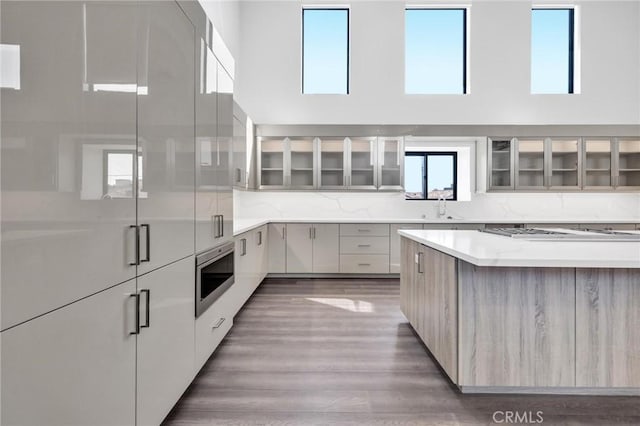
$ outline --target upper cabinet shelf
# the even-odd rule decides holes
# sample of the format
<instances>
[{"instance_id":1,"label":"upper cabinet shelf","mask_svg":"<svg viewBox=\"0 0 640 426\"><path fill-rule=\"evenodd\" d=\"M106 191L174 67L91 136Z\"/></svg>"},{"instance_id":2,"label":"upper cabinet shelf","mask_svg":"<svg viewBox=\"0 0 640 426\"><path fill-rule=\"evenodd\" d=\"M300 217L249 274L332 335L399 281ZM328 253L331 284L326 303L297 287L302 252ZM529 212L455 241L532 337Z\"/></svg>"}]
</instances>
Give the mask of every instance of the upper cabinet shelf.
<instances>
[{"instance_id":1,"label":"upper cabinet shelf","mask_svg":"<svg viewBox=\"0 0 640 426\"><path fill-rule=\"evenodd\" d=\"M640 139L626 138L579 138L531 138L495 139L490 140L488 158L488 180L490 190L635 190L640 189Z\"/></svg>"},{"instance_id":2,"label":"upper cabinet shelf","mask_svg":"<svg viewBox=\"0 0 640 426\"><path fill-rule=\"evenodd\" d=\"M402 137L356 137L290 138L264 138L258 138L258 189L322 190L353 190L374 191L378 190L399 191L403 190L404 152L404 141Z\"/></svg>"}]
</instances>

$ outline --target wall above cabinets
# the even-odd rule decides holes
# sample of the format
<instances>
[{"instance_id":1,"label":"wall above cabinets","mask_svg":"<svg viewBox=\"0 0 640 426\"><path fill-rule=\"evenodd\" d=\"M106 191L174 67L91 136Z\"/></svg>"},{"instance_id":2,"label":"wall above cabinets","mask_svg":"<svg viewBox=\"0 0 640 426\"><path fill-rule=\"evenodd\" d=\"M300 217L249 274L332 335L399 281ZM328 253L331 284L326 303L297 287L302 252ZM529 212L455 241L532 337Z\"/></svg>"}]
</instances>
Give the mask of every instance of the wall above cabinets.
<instances>
[{"instance_id":1,"label":"wall above cabinets","mask_svg":"<svg viewBox=\"0 0 640 426\"><path fill-rule=\"evenodd\" d=\"M640 189L640 138L622 137L560 137L544 138L491 138L488 147L488 188L492 191L515 191L542 190L561 191L566 190L601 191L614 190L619 191Z\"/></svg>"},{"instance_id":2,"label":"wall above cabinets","mask_svg":"<svg viewBox=\"0 0 640 426\"><path fill-rule=\"evenodd\" d=\"M399 191L403 190L404 152L404 137L331 137L259 137L257 147L258 189L324 190Z\"/></svg>"}]
</instances>

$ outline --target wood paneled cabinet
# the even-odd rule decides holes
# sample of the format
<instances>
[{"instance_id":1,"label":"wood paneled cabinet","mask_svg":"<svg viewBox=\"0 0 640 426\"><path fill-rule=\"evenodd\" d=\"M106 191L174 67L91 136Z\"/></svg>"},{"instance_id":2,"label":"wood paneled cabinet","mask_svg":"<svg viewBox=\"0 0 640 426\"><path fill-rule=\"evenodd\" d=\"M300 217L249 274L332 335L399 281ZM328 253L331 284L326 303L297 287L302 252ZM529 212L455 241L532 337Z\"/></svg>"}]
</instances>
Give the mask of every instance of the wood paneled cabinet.
<instances>
[{"instance_id":1,"label":"wood paneled cabinet","mask_svg":"<svg viewBox=\"0 0 640 426\"><path fill-rule=\"evenodd\" d=\"M556 138L490 138L488 146L488 186L490 190L603 190L612 189L627 190L640 188L640 141L636 138L574 137Z\"/></svg>"},{"instance_id":2,"label":"wood paneled cabinet","mask_svg":"<svg viewBox=\"0 0 640 426\"><path fill-rule=\"evenodd\" d=\"M403 237L401 243L403 270L401 277L401 309L418 334L452 380L457 383L458 375L457 367L458 363L458 299L457 264L456 259Z\"/></svg>"}]
</instances>

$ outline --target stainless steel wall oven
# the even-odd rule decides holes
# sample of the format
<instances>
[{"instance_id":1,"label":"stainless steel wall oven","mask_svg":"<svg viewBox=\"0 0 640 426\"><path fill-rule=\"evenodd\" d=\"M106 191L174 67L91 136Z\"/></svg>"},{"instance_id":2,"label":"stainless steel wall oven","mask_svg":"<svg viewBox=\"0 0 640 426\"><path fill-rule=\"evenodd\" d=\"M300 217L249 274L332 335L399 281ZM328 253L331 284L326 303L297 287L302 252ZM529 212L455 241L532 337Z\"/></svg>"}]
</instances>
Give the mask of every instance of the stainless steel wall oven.
<instances>
[{"instance_id":1,"label":"stainless steel wall oven","mask_svg":"<svg viewBox=\"0 0 640 426\"><path fill-rule=\"evenodd\" d=\"M199 254L196 258L196 300L195 313L196 317L200 316L210 306L234 283L234 243L230 242Z\"/></svg>"}]
</instances>

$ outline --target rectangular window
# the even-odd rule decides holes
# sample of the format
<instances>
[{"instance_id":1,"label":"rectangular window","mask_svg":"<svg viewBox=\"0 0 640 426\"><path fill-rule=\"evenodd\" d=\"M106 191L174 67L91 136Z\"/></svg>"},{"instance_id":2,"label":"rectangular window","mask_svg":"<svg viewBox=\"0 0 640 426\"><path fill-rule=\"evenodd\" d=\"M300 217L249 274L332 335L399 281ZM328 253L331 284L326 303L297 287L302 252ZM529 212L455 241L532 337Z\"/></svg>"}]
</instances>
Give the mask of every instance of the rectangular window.
<instances>
[{"instance_id":1,"label":"rectangular window","mask_svg":"<svg viewBox=\"0 0 640 426\"><path fill-rule=\"evenodd\" d=\"M449 200L457 200L457 152L407 152L405 156L405 199L410 200L437 200L441 198Z\"/></svg>"},{"instance_id":2,"label":"rectangular window","mask_svg":"<svg viewBox=\"0 0 640 426\"><path fill-rule=\"evenodd\" d=\"M466 9L406 9L405 14L405 94L466 94Z\"/></svg>"},{"instance_id":3,"label":"rectangular window","mask_svg":"<svg viewBox=\"0 0 640 426\"><path fill-rule=\"evenodd\" d=\"M304 94L349 94L349 9L313 9L309 8L302 11L303 17L302 43L303 47L302 56L302 90Z\"/></svg>"},{"instance_id":4,"label":"rectangular window","mask_svg":"<svg viewBox=\"0 0 640 426\"><path fill-rule=\"evenodd\" d=\"M574 93L574 9L532 9L531 32L531 94L563 94Z\"/></svg>"}]
</instances>

